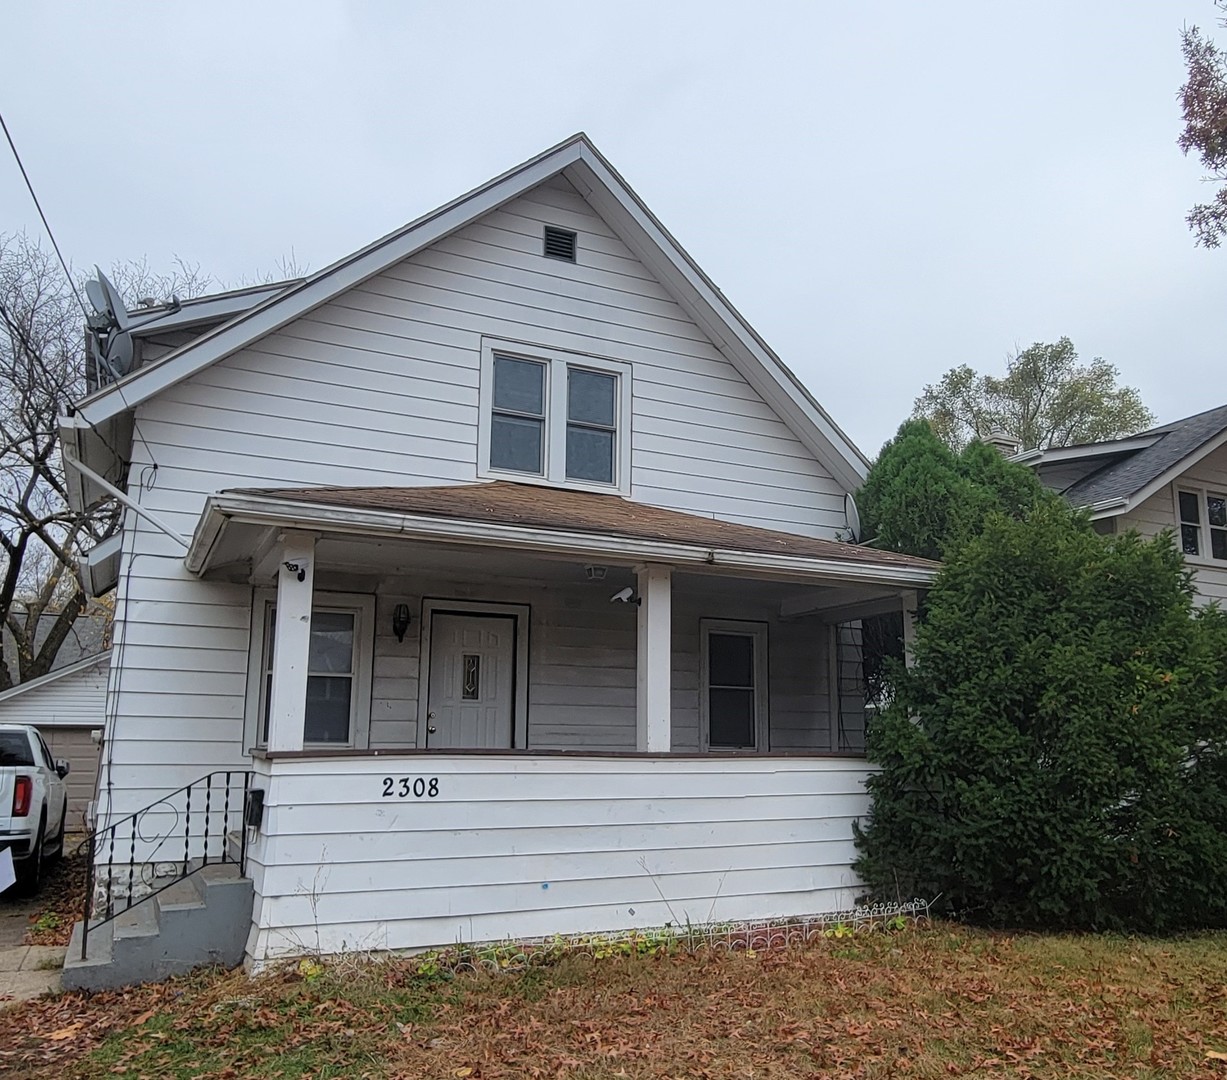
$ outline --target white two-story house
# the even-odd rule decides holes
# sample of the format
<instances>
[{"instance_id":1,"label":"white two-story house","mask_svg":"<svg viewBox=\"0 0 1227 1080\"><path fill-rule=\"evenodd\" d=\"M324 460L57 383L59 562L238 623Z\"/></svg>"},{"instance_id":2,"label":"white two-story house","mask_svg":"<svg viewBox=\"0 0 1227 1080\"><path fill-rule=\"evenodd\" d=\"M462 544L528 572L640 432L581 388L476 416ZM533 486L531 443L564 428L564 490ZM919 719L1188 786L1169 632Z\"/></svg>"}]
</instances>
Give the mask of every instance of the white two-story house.
<instances>
[{"instance_id":1,"label":"white two-story house","mask_svg":"<svg viewBox=\"0 0 1227 1080\"><path fill-rule=\"evenodd\" d=\"M97 387L62 422L79 504L117 490L126 502L123 535L93 554L86 569L95 589L116 588L116 620L97 808L99 877L120 892L130 868L158 882L244 840L242 856L253 890L244 950L253 964L306 951L419 948L467 941L826 912L856 897L852 823L866 811L863 711L846 648L861 617L911 608L936 571L930 562L850 544L848 497L863 481L866 459L586 138L580 134L310 277L142 313L143 325L100 332Z\"/></svg>"}]
</instances>

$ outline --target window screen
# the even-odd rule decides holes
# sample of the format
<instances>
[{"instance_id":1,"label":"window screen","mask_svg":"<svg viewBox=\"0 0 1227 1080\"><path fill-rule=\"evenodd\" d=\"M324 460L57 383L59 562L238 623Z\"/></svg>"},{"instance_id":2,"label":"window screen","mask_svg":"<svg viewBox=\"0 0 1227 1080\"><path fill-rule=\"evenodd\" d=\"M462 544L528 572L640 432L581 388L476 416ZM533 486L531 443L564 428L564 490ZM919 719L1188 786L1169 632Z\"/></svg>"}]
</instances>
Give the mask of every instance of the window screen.
<instances>
[{"instance_id":1,"label":"window screen","mask_svg":"<svg viewBox=\"0 0 1227 1080\"><path fill-rule=\"evenodd\" d=\"M490 467L539 475L544 472L545 421L545 364L497 355L494 359L494 387L490 445Z\"/></svg>"},{"instance_id":2,"label":"window screen","mask_svg":"<svg viewBox=\"0 0 1227 1080\"><path fill-rule=\"evenodd\" d=\"M614 479L617 409L617 376L576 368L569 368L567 374L566 478L613 484Z\"/></svg>"},{"instance_id":3,"label":"window screen","mask_svg":"<svg viewBox=\"0 0 1227 1080\"><path fill-rule=\"evenodd\" d=\"M755 749L757 740L755 636L749 634L714 632L708 634L708 744L713 749Z\"/></svg>"},{"instance_id":4,"label":"window screen","mask_svg":"<svg viewBox=\"0 0 1227 1080\"><path fill-rule=\"evenodd\" d=\"M306 743L349 743L353 700L356 617L353 611L347 612L315 609L312 614L310 635L304 737ZM275 607L270 604L266 637L265 664L265 696L261 739L267 743L271 694L275 628Z\"/></svg>"}]
</instances>

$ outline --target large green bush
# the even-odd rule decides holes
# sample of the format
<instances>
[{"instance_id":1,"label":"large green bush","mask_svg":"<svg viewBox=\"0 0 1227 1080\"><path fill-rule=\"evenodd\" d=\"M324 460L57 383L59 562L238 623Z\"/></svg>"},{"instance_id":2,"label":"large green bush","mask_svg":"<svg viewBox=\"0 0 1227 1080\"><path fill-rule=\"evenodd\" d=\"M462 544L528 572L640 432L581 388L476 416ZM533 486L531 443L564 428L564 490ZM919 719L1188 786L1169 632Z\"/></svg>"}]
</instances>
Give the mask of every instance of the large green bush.
<instances>
[{"instance_id":1,"label":"large green bush","mask_svg":"<svg viewBox=\"0 0 1227 1080\"><path fill-rule=\"evenodd\" d=\"M1059 498L1044 491L1031 469L1006 460L996 449L975 441L957 455L933 431L926 419L907 420L883 447L857 497L865 538L880 547L933 559L945 558L968 537L975 535L993 510L1019 517L1040 502Z\"/></svg>"},{"instance_id":2,"label":"large green bush","mask_svg":"<svg viewBox=\"0 0 1227 1080\"><path fill-rule=\"evenodd\" d=\"M986 924L1162 931L1227 923L1227 617L1217 610L1195 610L1188 575L1170 537L1100 536L1065 506L1045 501L1021 520L997 512L952 555L931 592L916 637L913 669L896 671L893 702L874 720L869 756L882 769L870 780L873 812L858 836L858 870L878 896L941 896L940 906Z\"/></svg>"}]
</instances>

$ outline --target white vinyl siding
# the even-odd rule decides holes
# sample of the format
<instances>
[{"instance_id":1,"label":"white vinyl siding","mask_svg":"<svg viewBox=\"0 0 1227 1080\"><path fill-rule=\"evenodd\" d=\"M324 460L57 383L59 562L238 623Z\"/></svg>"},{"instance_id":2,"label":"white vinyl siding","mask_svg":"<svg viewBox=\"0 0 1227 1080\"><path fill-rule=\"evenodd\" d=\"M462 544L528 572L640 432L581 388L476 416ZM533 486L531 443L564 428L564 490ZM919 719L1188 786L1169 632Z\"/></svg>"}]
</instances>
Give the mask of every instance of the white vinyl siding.
<instances>
[{"instance_id":1,"label":"white vinyl siding","mask_svg":"<svg viewBox=\"0 0 1227 1080\"><path fill-rule=\"evenodd\" d=\"M259 784L267 788L266 825L249 850L249 866L255 885L255 930L249 952L255 962L307 952L406 949L548 935L816 914L850 906L858 891L852 823L869 812L866 763L843 759L726 758L716 770L709 759L452 756L439 754L347 759L258 762ZM422 798L383 799L383 777L424 779ZM430 780L437 780L437 796L425 795Z\"/></svg>"},{"instance_id":2,"label":"white vinyl siding","mask_svg":"<svg viewBox=\"0 0 1227 1080\"><path fill-rule=\"evenodd\" d=\"M1227 493L1227 447L1221 447L1206 456L1178 478L1174 484L1165 487L1148 498L1132 512L1117 519L1119 532L1136 528L1143 536L1153 536L1166 529L1174 532L1178 549L1180 542L1178 491L1189 490L1203 495L1200 510L1202 519L1203 551L1199 557L1185 557L1194 574L1194 583L1199 599L1206 603L1216 600L1227 605L1227 564L1209 557L1204 492Z\"/></svg>"},{"instance_id":3,"label":"white vinyl siding","mask_svg":"<svg viewBox=\"0 0 1227 1080\"><path fill-rule=\"evenodd\" d=\"M97 657L86 665L68 672L53 672L50 676L11 689L0 696L0 722L24 723L42 727L60 726L101 728L104 720L109 666L109 653Z\"/></svg>"},{"instance_id":4,"label":"white vinyl siding","mask_svg":"<svg viewBox=\"0 0 1227 1080\"><path fill-rule=\"evenodd\" d=\"M632 372L631 498L665 507L809 535L831 537L844 526L844 492L833 478L572 187L560 178L524 196L140 406L131 472L133 495L185 535L192 534L207 495L228 488L327 485L429 485L477 482L482 338L486 337L625 364ZM115 717L108 770L119 810L133 810L212 769L242 767L252 591L246 584L197 581L183 570L181 548L129 512L117 595L116 642L123 647L123 672L112 675L108 714ZM534 647L543 677L531 706L539 739L551 746L575 736L575 710L586 696L599 696L604 717L592 730L594 745L621 750L633 746L634 627L604 627L607 614L560 610L556 627L543 616ZM376 630L371 745L399 741L415 718L408 684L417 677L401 663L415 631L397 650L381 593ZM546 259L540 251L546 222L580 232L578 263ZM138 493L137 482L156 459L156 484ZM576 671L592 662L599 670L577 685Z\"/></svg>"}]
</instances>

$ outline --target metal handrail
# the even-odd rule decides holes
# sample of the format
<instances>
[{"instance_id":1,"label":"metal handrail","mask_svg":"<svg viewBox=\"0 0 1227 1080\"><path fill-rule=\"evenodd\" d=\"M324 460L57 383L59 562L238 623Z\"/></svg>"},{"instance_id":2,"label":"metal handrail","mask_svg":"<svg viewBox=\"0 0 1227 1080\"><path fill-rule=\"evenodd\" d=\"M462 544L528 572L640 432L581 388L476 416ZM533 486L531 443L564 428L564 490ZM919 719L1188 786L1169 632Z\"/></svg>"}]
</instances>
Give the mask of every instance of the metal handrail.
<instances>
[{"instance_id":1,"label":"metal handrail","mask_svg":"<svg viewBox=\"0 0 1227 1080\"><path fill-rule=\"evenodd\" d=\"M162 797L145 807L90 833L86 841L88 852L85 901L82 923L81 959L86 960L89 933L139 904L145 902L212 863L236 863L229 853L230 819L236 819L239 827L239 873L245 873L247 846L245 807L252 776L250 769L214 771ZM158 864L172 863L178 870L134 899L139 864L141 885L154 885L145 879L145 868ZM173 814L174 822L170 828L147 835L140 827L150 815ZM99 869L106 869L102 916L98 916L95 889ZM153 858L169 844L174 844L174 858ZM116 866L127 888L116 895ZM210 842L220 838L220 855L210 856ZM137 862L137 841L144 846L142 862ZM193 855L193 841L199 842L200 857ZM193 794L196 798L197 815L193 816ZM183 843L181 858L177 846L181 836ZM197 832L193 833L193 821L198 822Z\"/></svg>"}]
</instances>

